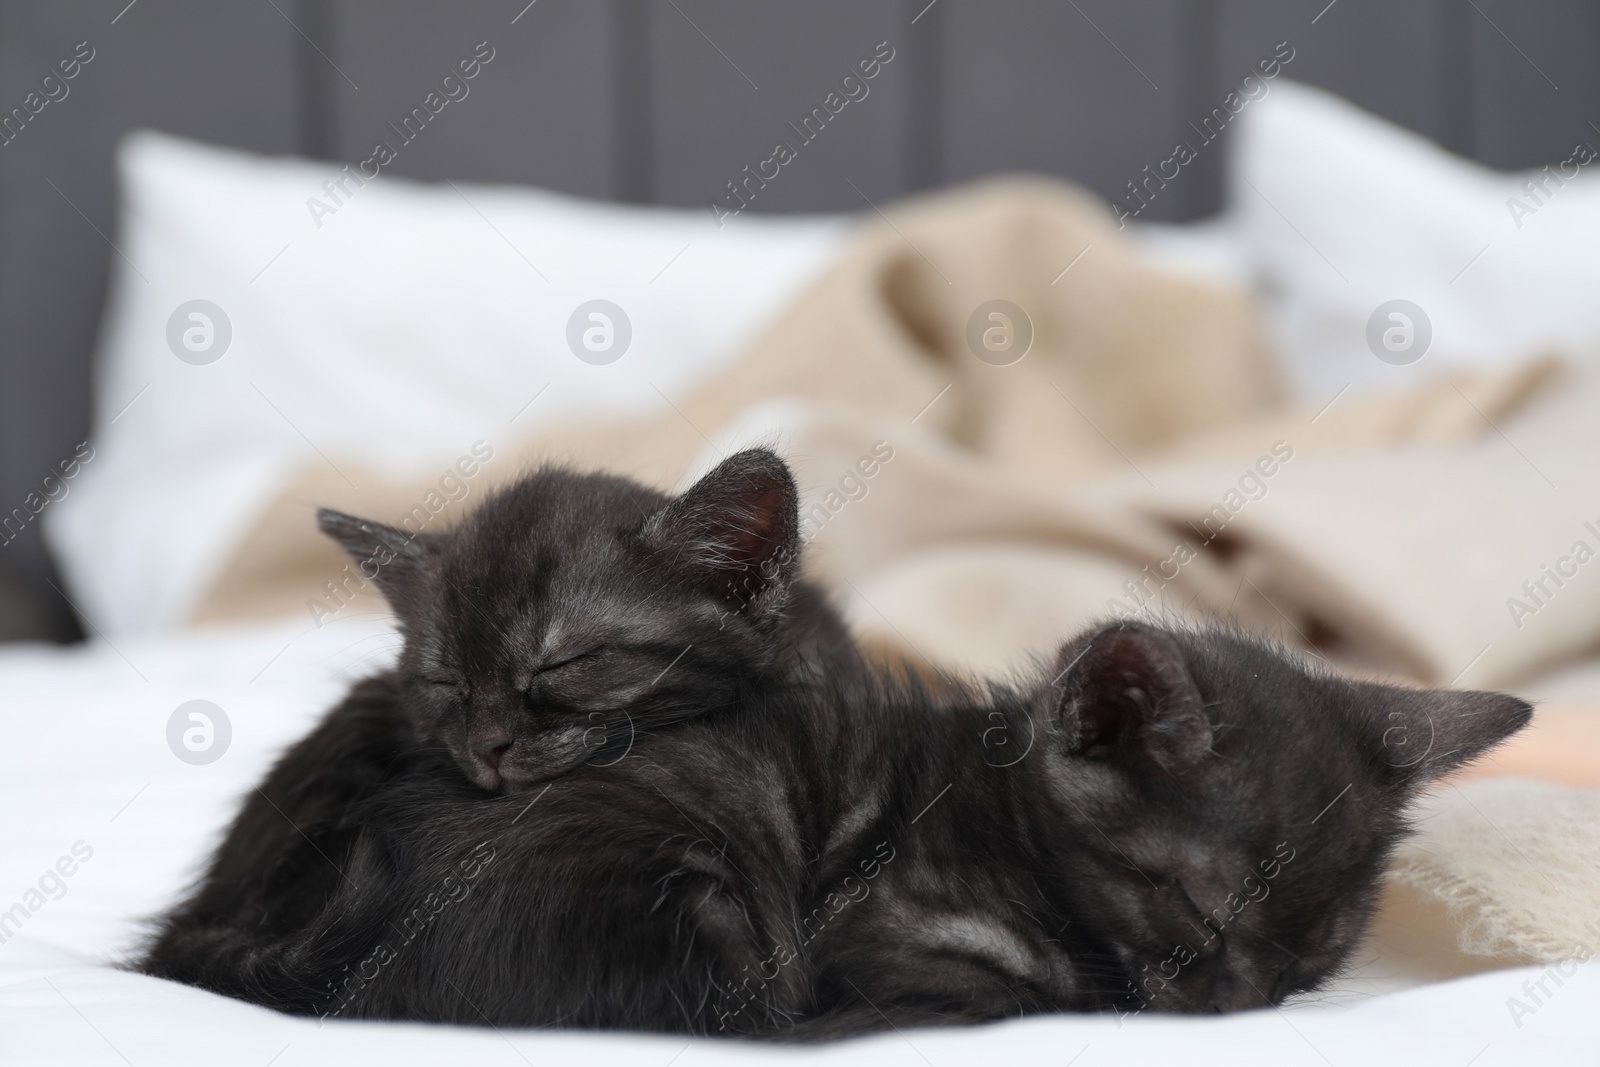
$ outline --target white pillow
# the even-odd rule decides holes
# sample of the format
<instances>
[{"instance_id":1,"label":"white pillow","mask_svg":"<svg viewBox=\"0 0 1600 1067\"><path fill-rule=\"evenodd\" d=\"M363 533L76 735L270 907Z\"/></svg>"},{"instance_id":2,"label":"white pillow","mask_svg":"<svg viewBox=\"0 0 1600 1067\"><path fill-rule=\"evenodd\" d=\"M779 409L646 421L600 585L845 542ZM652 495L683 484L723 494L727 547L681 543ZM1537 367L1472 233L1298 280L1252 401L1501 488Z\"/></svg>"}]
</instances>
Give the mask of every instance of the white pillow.
<instances>
[{"instance_id":1,"label":"white pillow","mask_svg":"<svg viewBox=\"0 0 1600 1067\"><path fill-rule=\"evenodd\" d=\"M651 209L587 202L531 189L417 184L383 174L360 185L331 164L260 157L139 131L121 146L122 215L108 311L100 343L95 450L66 499L48 510L45 531L88 621L108 635L179 624L257 510L299 465L312 461L398 471L437 461L441 470L481 439L495 448L550 422L659 407L723 364L837 254L849 223L844 217L742 218L719 227L708 211ZM580 317L569 347L569 321L580 304L599 299L623 308L632 338L619 359L622 322ZM184 307L200 299L223 310Z\"/></svg>"},{"instance_id":2,"label":"white pillow","mask_svg":"<svg viewBox=\"0 0 1600 1067\"><path fill-rule=\"evenodd\" d=\"M1573 129L1574 147L1544 171L1508 174L1483 168L1329 94L1280 79L1269 95L1243 111L1231 170L1229 202L1265 286L1268 314L1293 380L1308 399L1324 403L1350 383L1360 388L1457 368L1505 363L1544 349L1582 351L1600 337L1600 302L1594 295L1600 276L1600 182L1581 161L1594 159L1588 129ZM1384 311L1375 327L1377 345L1395 365L1378 358L1368 340L1369 321L1381 304L1402 299L1420 307L1433 336L1425 354L1415 362L1426 323L1398 308L1411 322L1412 347L1405 349L1407 325Z\"/></svg>"}]
</instances>

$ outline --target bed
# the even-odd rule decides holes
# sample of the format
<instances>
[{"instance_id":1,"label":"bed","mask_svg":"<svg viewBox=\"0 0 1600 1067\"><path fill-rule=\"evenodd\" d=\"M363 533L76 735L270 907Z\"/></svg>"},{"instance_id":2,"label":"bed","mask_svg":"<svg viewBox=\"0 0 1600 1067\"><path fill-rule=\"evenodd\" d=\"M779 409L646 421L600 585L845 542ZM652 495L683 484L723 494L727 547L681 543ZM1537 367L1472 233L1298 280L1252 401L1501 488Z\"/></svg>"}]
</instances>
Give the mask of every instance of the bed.
<instances>
[{"instance_id":1,"label":"bed","mask_svg":"<svg viewBox=\"0 0 1600 1067\"><path fill-rule=\"evenodd\" d=\"M1239 551L1214 572L1189 567L1160 610L1218 599L1285 641L1375 674L1518 690L1568 717L1567 753L1584 752L1600 697L1600 599L1570 547L1588 534L1597 317L1585 286L1600 268L1600 194L1586 174L1582 42L1600 39L1600 21L1575 7L1186 4L856 4L754 12L724 4L476 4L458 10L307 2L239 10L145 2L7 13L6 49L69 86L0 151L0 216L7 228L0 486L27 514L5 532L18 635L88 639L0 645L0 690L10 744L0 756L0 1052L7 1063L743 1062L763 1056L869 1062L1225 1062L1568 1063L1600 1046L1600 927L1593 927L1594 762L1538 751L1429 808L1424 843L1501 840L1549 865L1550 900L1461 948L1464 904L1443 905L1441 878L1467 876L1520 907L1521 859L1462 852L1453 868L1409 852L1396 884L1421 911L1394 904L1348 976L1316 998L1223 1019L1063 1017L950 1032L912 1031L798 1053L649 1037L500 1031L300 1020L118 970L147 920L185 886L247 787L354 680L390 662L399 640L380 603L338 592L339 573L298 538L313 503L459 507L529 458L528 434L584 457L593 426L679 424L681 469L628 461L667 485L738 442L778 442L796 461L828 576L863 639L959 669L1002 675L1086 619L1112 612L1147 542L1211 509L1278 425L1254 407L1166 452L1155 438L1123 456L1094 418L1053 415L1101 459L1050 495L1004 480L1041 446L996 432L958 456L938 383L892 419L769 398L702 432L696 398L821 322L855 322L826 299L850 272L915 261L955 286L1005 285L941 252L1034 195L1069 225L1046 294L1098 277L1114 249L1122 293L1162 285L1203 309L1167 327L1251 350L1229 373L1274 375L1301 459L1229 517ZM1425 310L1428 339L1416 360L1395 349L1366 339L1376 309L1400 297ZM895 442L898 467L833 508L827 496L879 433ZM898 205L906 194L1024 169L1072 179L1100 202L1039 177ZM976 526L929 508L949 496L994 503ZM1033 367L1051 353L1054 320L1037 312ZM1136 532L1107 549L1104 515ZM1566 845L1533 831L1574 826ZM1428 515L1396 518L1421 493ZM771 139L799 148L780 165Z\"/></svg>"}]
</instances>

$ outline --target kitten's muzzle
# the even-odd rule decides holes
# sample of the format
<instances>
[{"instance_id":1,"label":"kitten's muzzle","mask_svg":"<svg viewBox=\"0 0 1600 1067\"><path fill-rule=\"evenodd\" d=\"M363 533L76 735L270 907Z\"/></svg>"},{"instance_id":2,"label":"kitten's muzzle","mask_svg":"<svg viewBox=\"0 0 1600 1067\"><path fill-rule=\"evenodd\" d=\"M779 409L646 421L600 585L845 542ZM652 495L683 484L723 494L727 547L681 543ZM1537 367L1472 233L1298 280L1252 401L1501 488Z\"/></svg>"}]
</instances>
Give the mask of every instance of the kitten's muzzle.
<instances>
[{"instance_id":1,"label":"kitten's muzzle","mask_svg":"<svg viewBox=\"0 0 1600 1067\"><path fill-rule=\"evenodd\" d=\"M502 726L489 726L474 730L469 740L472 765L468 775L481 787L493 792L502 782L501 765L514 740L510 730Z\"/></svg>"},{"instance_id":2,"label":"kitten's muzzle","mask_svg":"<svg viewBox=\"0 0 1600 1067\"><path fill-rule=\"evenodd\" d=\"M582 764L598 750L590 732L579 725L515 733L511 727L487 723L473 727L466 742L467 755L461 762L468 777L481 788L489 792L517 792L556 778Z\"/></svg>"}]
</instances>

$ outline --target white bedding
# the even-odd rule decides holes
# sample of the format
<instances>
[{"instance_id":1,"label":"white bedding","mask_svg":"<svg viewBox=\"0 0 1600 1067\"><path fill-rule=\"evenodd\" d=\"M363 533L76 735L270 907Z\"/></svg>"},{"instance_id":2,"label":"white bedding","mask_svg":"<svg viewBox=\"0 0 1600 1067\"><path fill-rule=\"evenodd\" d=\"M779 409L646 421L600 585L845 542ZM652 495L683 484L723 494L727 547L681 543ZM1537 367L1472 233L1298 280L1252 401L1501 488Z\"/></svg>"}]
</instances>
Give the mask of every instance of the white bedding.
<instances>
[{"instance_id":1,"label":"white bedding","mask_svg":"<svg viewBox=\"0 0 1600 1067\"><path fill-rule=\"evenodd\" d=\"M796 1055L703 1041L479 1030L292 1019L200 991L115 970L109 964L137 940L140 919L171 902L214 842L240 795L285 745L300 736L351 680L385 662L398 641L383 618L365 617L314 628L307 622L206 630L155 639L121 638L63 650L28 645L0 648L6 746L0 754L0 810L7 846L0 856L0 910L20 904L31 913L6 927L0 947L0 1064L236 1064L282 1067L321 1063L483 1063L688 1065ZM1070 1017L1023 1021L972 1031L916 1031L800 1053L799 1058L868 1064L1063 1063L1152 1063L1169 1054L1187 1064L1441 1064L1575 1063L1600 1048L1600 961L1577 966L1535 1006L1522 987L1542 970L1505 971L1374 996L1377 990L1408 984L1402 963L1365 951L1362 972L1317 1002L1217 1019ZM178 759L167 745L168 721L179 704L208 699L225 711L233 737L220 758L200 766ZM46 875L77 848L71 876ZM1512 996L1536 1010L1513 1015Z\"/></svg>"}]
</instances>

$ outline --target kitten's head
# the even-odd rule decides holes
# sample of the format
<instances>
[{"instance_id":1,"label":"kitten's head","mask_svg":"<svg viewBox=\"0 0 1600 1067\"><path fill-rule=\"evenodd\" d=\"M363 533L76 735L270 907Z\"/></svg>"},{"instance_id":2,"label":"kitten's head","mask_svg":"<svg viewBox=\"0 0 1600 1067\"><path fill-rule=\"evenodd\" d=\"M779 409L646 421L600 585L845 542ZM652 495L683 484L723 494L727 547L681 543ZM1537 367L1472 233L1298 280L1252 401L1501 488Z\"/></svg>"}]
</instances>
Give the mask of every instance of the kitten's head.
<instances>
[{"instance_id":1,"label":"kitten's head","mask_svg":"<svg viewBox=\"0 0 1600 1067\"><path fill-rule=\"evenodd\" d=\"M522 790L588 761L618 761L643 732L732 703L743 689L779 665L796 603L812 614L827 611L795 587L799 546L795 484L782 460L760 448L732 455L680 497L668 497L622 478L546 468L492 495L457 527L441 533L414 533L323 509L319 526L354 558L363 576L376 581L399 618L406 639L398 667L407 709L424 738L446 748L470 779L485 790Z\"/></svg>"},{"instance_id":2,"label":"kitten's head","mask_svg":"<svg viewBox=\"0 0 1600 1067\"><path fill-rule=\"evenodd\" d=\"M1256 641L1230 634L1185 632L1127 623L1108 625L1065 646L1033 709L1049 740L1041 762L1060 817L1087 849L1073 852L1068 876L1090 926L1104 934L1092 983L1121 1007L1205 1013L1274 1004L1320 985L1347 961L1374 910L1387 857L1406 832L1405 805L1419 790L1505 739L1530 721L1531 705L1501 694L1413 689L1346 680L1308 668Z\"/></svg>"}]
</instances>

